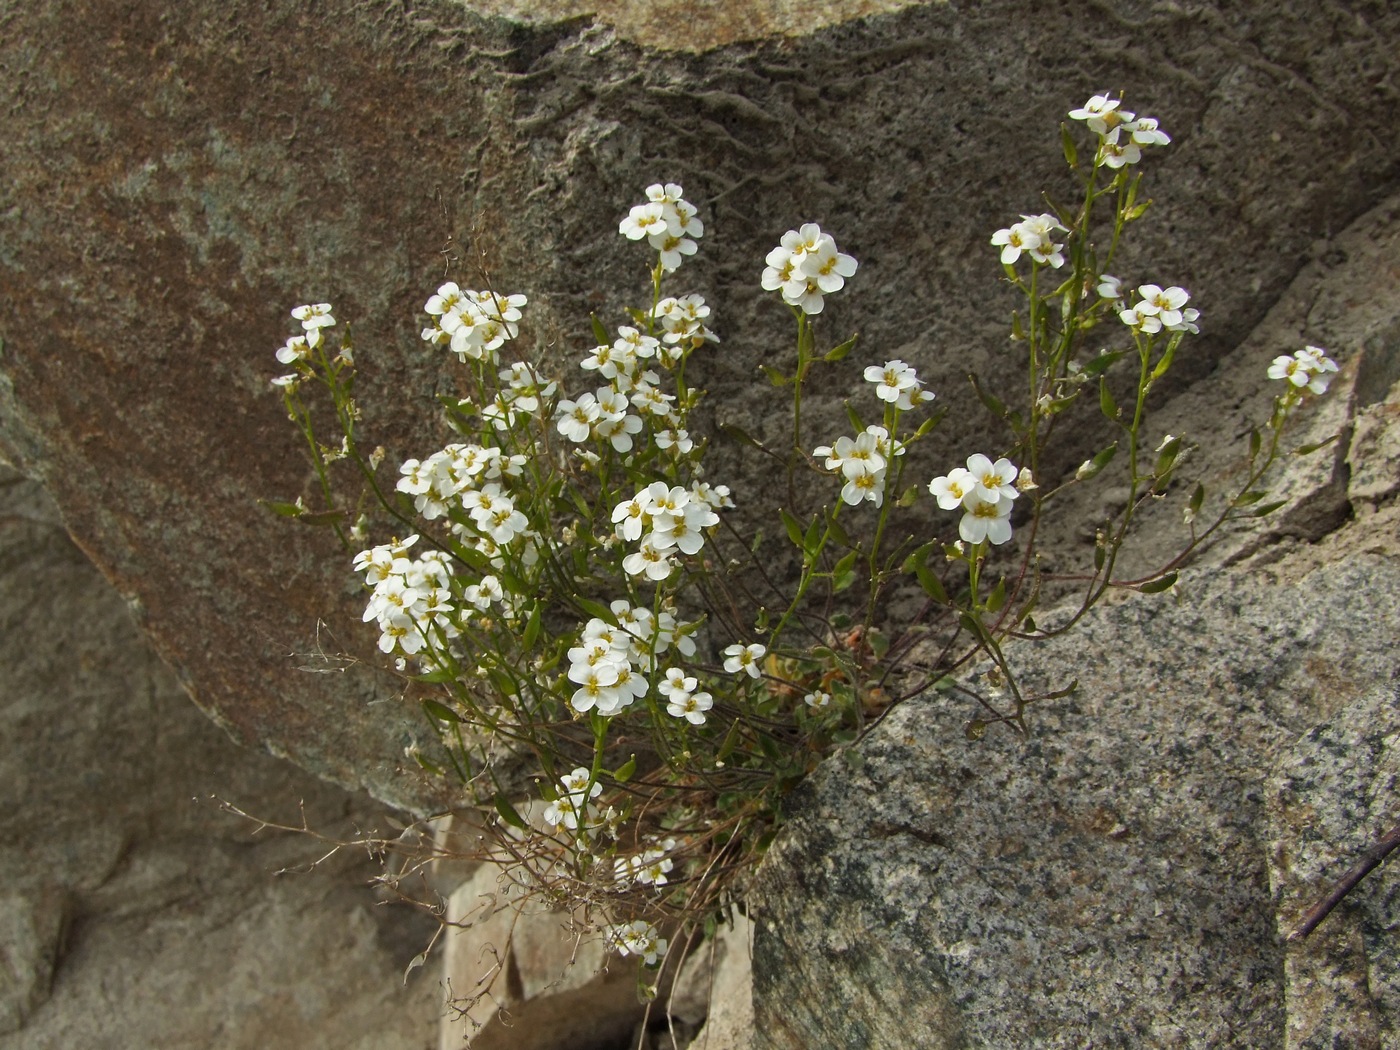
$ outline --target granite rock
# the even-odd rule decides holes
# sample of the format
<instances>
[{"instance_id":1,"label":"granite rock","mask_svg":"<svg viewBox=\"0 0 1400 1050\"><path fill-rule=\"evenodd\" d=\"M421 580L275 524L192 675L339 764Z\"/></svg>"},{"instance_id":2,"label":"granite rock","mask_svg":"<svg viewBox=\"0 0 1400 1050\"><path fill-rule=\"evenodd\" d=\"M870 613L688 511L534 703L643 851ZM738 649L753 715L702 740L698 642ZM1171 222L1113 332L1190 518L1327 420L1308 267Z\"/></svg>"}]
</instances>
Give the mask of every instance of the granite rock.
<instances>
[{"instance_id":1,"label":"granite rock","mask_svg":"<svg viewBox=\"0 0 1400 1050\"><path fill-rule=\"evenodd\" d=\"M648 181L680 180L708 223L705 252L687 278L711 299L724 345L692 378L712 392L710 414L764 437L774 424L755 367L788 338L786 313L757 289L758 261L784 230L805 219L824 223L863 267L822 321L835 340L858 328L870 352L915 363L960 423L925 448L921 469L992 442L963 373L997 373L1011 299L988 252L989 232L1065 187L1054 129L1068 108L1109 87L1161 119L1176 141L1147 164L1155 204L1124 275L1189 286L1207 321L1174 390L1199 382L1257 323L1326 239L1395 190L1397 12L1386 4L1297 3L1267 12L1202 2L1117 4L1111 13L1074 4L845 3L840 24L803 23L799 5L774 3L750 26L751 4L668 5L656 19L633 12L526 25L448 1L157 2L0 5L0 103L7 115L6 178L0 192L0 444L53 492L72 534L124 596L196 702L236 737L422 813L457 801L403 758L405 748L433 743L410 698L373 670L373 641L358 623L359 593L327 534L278 524L254 500L314 494L294 439L266 385L294 303L329 300L357 327L365 433L396 461L440 447L445 434L422 407L455 382L445 360L422 353L416 314L450 258L487 257L497 286L532 295L532 344L558 364L586 341L589 311L614 322L643 279L641 261L610 232ZM719 444L711 467L755 513L766 513L757 466L738 445ZM860 384L854 371L828 373L809 398L813 434L840 425L842 401ZM1063 455L1072 465L1100 439L1089 427Z\"/></svg>"}]
</instances>

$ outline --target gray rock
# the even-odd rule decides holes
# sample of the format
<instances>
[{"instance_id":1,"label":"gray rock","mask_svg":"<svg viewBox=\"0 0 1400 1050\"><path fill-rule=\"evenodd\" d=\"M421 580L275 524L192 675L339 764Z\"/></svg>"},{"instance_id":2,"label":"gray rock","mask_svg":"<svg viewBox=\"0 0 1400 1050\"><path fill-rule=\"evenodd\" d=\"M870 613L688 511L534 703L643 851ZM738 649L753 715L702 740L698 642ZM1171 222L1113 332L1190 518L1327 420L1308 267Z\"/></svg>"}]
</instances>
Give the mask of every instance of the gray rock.
<instances>
[{"instance_id":1,"label":"gray rock","mask_svg":"<svg viewBox=\"0 0 1400 1050\"><path fill-rule=\"evenodd\" d=\"M391 832L383 808L312 778L287 763L237 747L195 708L139 635L122 602L66 536L38 486L0 471L0 807L0 1047L4 1050L95 1050L108 1047L204 1047L256 1050L328 1049L427 1050L434 1045L442 996L422 971L404 988L404 968L436 929L433 920L401 906L386 906L367 884L382 868L361 850L342 853L311 874L294 874L326 851L324 843L264 830L221 809L213 794L263 817L349 837L358 829Z\"/></svg>"},{"instance_id":2,"label":"gray rock","mask_svg":"<svg viewBox=\"0 0 1400 1050\"><path fill-rule=\"evenodd\" d=\"M397 461L439 447L444 435L422 406L454 382L444 359L423 357L415 314L443 272L443 240L468 257L485 249L497 284L534 297L531 339L567 358L584 341L589 310L612 322L641 285L643 261L610 233L647 181L680 180L707 220L706 255L685 276L712 300L724 346L691 377L712 392L710 412L764 437L777 433L756 366L789 340L787 313L757 289L758 262L784 229L805 219L823 222L863 268L822 322L834 341L857 327L870 353L914 362L959 421L924 449L923 466L993 444L963 373L999 374L1010 302L986 243L992 230L1066 188L1053 127L1092 91L1121 87L1133 108L1159 116L1176 143L1147 164L1155 205L1124 275L1188 285L1205 314L1205 332L1176 389L1200 378L1257 323L1309 256L1313 244L1381 201L1395 186L1397 11L1328 1L1258 14L1201 2L1036 9L1006 0L967 7L929 2L799 35L717 46L754 32L799 33L802 6L711 5L701 23L674 6L666 16L519 26L452 3L393 8L340 0L325 6L212 2L126 7L68 0L5 6L0 103L7 115L7 177L0 191L0 277L9 307L0 323L0 443L52 490L75 537L137 610L144 627L198 704L230 731L329 778L423 812L447 808L452 793L401 757L430 736L394 680L378 677L344 558L323 533L278 525L253 500L313 493L295 441L266 385L291 304L328 299L358 325L365 430ZM711 469L757 514L767 513L757 467L739 446L719 446ZM858 379L833 370L810 398L811 444L828 440ZM1089 426L1062 455L1072 465L1100 440ZM658 52L627 39L632 37L695 50Z\"/></svg>"},{"instance_id":3,"label":"gray rock","mask_svg":"<svg viewBox=\"0 0 1400 1050\"><path fill-rule=\"evenodd\" d=\"M1400 693L1393 684L1372 690L1303 735L1282 757L1266 798L1272 838L1269 872L1278 912L1279 933L1287 937L1298 925L1304 912L1323 897L1369 848L1396 823L1395 793L1400 785L1400 754L1396 734L1400 710ZM1309 937L1288 943L1285 959L1285 993L1288 1009L1287 1046L1293 1050L1318 1050L1325 1047L1392 1047L1400 1043L1400 962L1392 935L1400 916L1400 894L1393 869L1382 867L1365 878Z\"/></svg>"},{"instance_id":4,"label":"gray rock","mask_svg":"<svg viewBox=\"0 0 1400 1050\"><path fill-rule=\"evenodd\" d=\"M1169 1046L1255 1047L1283 1045L1286 1027L1284 954L1276 929L1269 881L1265 786L1275 762L1306 728L1365 694L1398 668L1393 645L1400 620L1390 596L1400 588L1400 561L1392 557L1362 556L1297 579L1263 568L1248 575L1192 576L1178 602L1140 595L1095 609L1076 634L1012 652L1030 689L1080 682L1077 694L1036 711L1029 740L994 731L976 745L960 738L964 703L930 695L899 706L849 757L833 759L798 792L792 819L765 863L754 967L758 1042L764 1047Z\"/></svg>"}]
</instances>

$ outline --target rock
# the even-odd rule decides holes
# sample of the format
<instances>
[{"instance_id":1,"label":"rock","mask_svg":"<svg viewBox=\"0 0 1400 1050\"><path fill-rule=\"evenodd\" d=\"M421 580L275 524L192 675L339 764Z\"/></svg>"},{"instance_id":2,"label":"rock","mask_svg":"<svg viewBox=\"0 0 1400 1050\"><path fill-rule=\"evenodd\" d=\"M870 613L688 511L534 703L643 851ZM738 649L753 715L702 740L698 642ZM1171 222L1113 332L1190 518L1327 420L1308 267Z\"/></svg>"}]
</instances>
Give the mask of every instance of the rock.
<instances>
[{"instance_id":1,"label":"rock","mask_svg":"<svg viewBox=\"0 0 1400 1050\"><path fill-rule=\"evenodd\" d=\"M1400 586L1400 558L1364 555L1295 580L1260 568L1250 575L1192 576L1177 602L1141 595L1096 608L1073 634L1008 654L1031 690L1080 681L1078 693L1035 711L1029 740L994 731L976 745L962 739L957 722L971 714L961 702L928 695L897 707L861 745L825 765L800 791L791 821L765 861L754 960L757 1045L765 1048L1150 1045L1254 1048L1283 1045L1289 1017L1285 996L1285 954L1277 934L1267 868L1266 787L1274 765L1308 727L1368 693L1397 668L1393 644L1400 618L1387 596Z\"/></svg>"},{"instance_id":2,"label":"rock","mask_svg":"<svg viewBox=\"0 0 1400 1050\"><path fill-rule=\"evenodd\" d=\"M859 327L865 347L915 363L959 423L923 449L920 469L993 441L963 373L998 374L1010 301L987 245L991 230L1064 187L1054 126L1090 93L1110 86L1161 119L1176 141L1147 164L1155 204L1123 274L1189 286L1206 329L1174 390L1199 380L1255 326L1324 238L1380 202L1393 190L1397 11L1334 2L1292 6L1263 18L1211 4L1129 5L1111 17L1071 5L1045 11L1010 2L830 5L843 24L806 23L805 5L731 3L619 9L611 25L584 19L524 26L453 6L191 2L176 7L68 1L9 5L0 61L9 176L0 191L0 285L9 308L0 324L0 443L53 491L72 534L134 608L156 647L203 709L235 736L421 814L451 808L461 797L402 758L406 747L432 748L432 735L396 680L379 676L345 555L322 532L279 524L254 501L316 493L268 383L292 304L329 299L357 329L365 435L388 448L389 465L439 447L445 435L423 407L455 381L445 359L423 354L416 312L443 274L443 240L461 258L485 249L497 285L533 296L530 338L558 364L585 340L590 310L612 323L641 285L643 262L610 232L648 181L681 180L708 225L705 250L686 282L711 297L724 350L695 368L715 415L764 437L776 425L755 367L789 338L787 314L757 288L758 261L789 225L815 218L862 262L859 277L822 322L834 340ZM738 446L718 445L710 471L765 515L761 468ZM830 436L858 379L835 371L810 398L812 445ZM1061 465L1076 463L1100 437L1085 427Z\"/></svg>"},{"instance_id":3,"label":"rock","mask_svg":"<svg viewBox=\"0 0 1400 1050\"><path fill-rule=\"evenodd\" d=\"M672 1006L673 1012L687 1020L704 1020L690 1047L694 1050L748 1050L754 1037L752 954L754 923L745 915L736 912L731 915L732 925L722 926L713 940L699 946L687 960L678 979L676 1000Z\"/></svg>"},{"instance_id":4,"label":"rock","mask_svg":"<svg viewBox=\"0 0 1400 1050\"><path fill-rule=\"evenodd\" d=\"M597 931L535 901L520 907L518 890L496 865L484 864L454 892L448 903L444 973L453 1015L441 1027L439 1050L592 1050L622 1045L646 1012L637 997L637 971L632 961L609 955Z\"/></svg>"},{"instance_id":5,"label":"rock","mask_svg":"<svg viewBox=\"0 0 1400 1050\"><path fill-rule=\"evenodd\" d=\"M1278 914L1278 932L1286 937L1296 928L1304 912L1324 896L1344 873L1396 823L1394 799L1400 782L1400 752L1396 736L1400 692L1392 684L1372 690L1303 735L1281 758L1266 801L1272 834L1269 872ZM1284 973L1288 1018L1286 1046L1293 1050L1346 1046L1393 1046L1400 1037L1400 989L1393 931L1400 918L1400 896L1392 870L1381 868L1368 875L1309 937L1287 944Z\"/></svg>"},{"instance_id":6,"label":"rock","mask_svg":"<svg viewBox=\"0 0 1400 1050\"><path fill-rule=\"evenodd\" d=\"M124 604L64 534L39 486L3 470L0 476L0 805L0 1047L4 1050L94 1050L107 1047L217 1047L233 1050L423 1050L432 1045L441 1008L440 988L420 971L404 985L405 966L433 935L433 919L379 900L367 883L382 869L361 850L342 852L312 873L295 873L327 851L325 843L264 830L221 809L212 794L262 816L340 836L389 827L383 808L312 778L288 763L238 748L194 707L133 626Z\"/></svg>"}]
</instances>

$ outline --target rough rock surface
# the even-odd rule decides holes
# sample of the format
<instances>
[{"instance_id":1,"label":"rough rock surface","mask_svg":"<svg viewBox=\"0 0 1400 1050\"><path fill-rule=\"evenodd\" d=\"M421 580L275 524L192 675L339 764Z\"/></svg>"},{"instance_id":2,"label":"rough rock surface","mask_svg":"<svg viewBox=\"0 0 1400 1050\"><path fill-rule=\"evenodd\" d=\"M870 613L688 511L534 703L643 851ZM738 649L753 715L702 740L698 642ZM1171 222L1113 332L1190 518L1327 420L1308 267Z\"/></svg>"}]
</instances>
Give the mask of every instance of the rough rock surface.
<instances>
[{"instance_id":1,"label":"rough rock surface","mask_svg":"<svg viewBox=\"0 0 1400 1050\"><path fill-rule=\"evenodd\" d=\"M1393 683L1366 693L1308 732L1284 756L1266 797L1275 846L1270 856L1270 877L1278 907L1280 934L1288 936L1308 909L1397 822L1396 791L1400 783L1400 740L1400 692ZM1287 1046L1293 1050L1319 1050L1326 1047L1391 1047L1400 1039L1400 962L1393 936L1400 913L1400 891L1393 869L1373 872L1309 938L1286 945L1285 990L1288 1012Z\"/></svg>"},{"instance_id":2,"label":"rough rock surface","mask_svg":"<svg viewBox=\"0 0 1400 1050\"><path fill-rule=\"evenodd\" d=\"M1400 620L1393 602L1374 601L1365 617L1356 614L1358 596L1394 595L1400 587L1400 558L1364 555L1295 580L1264 568L1246 576L1190 577L1180 602L1142 596L1096 609L1073 636L1013 655L1031 688L1080 680L1080 692L1037 713L1030 740L994 733L975 746L960 738L958 704L932 695L901 706L845 761L833 760L802 791L802 803L768 860L754 957L758 1044L765 1047L1159 1046L1252 1048L1285 1044L1285 966L1269 883L1265 787L1275 762L1300 734L1400 670L1394 647Z\"/></svg>"},{"instance_id":3,"label":"rough rock surface","mask_svg":"<svg viewBox=\"0 0 1400 1050\"><path fill-rule=\"evenodd\" d=\"M950 407L961 444L929 443L928 457L962 456L991 441L962 378L968 367L995 374L1009 301L987 244L990 232L1064 186L1054 128L1068 107L1109 86L1163 121L1176 142L1148 163L1156 204L1124 275L1189 286L1205 315L1205 331L1177 386L1201 377L1251 330L1308 258L1311 246L1381 201L1396 184L1397 11L1388 4L1315 3L1259 13L1201 2L1115 6L924 3L795 36L661 53L630 40L628 18L519 26L443 1L157 2L0 4L0 106L6 114L6 179L0 187L0 443L54 493L73 535L138 611L142 624L198 703L239 739L259 743L319 774L422 811L451 801L401 758L427 731L396 685L357 662L373 645L358 623L358 594L327 534L277 524L253 500L312 493L294 439L266 385L291 304L329 299L358 326L365 428L396 461L437 448L444 436L421 406L454 381L444 359L426 357L416 339L418 308L443 274L443 240L487 251L497 286L535 297L529 338L566 356L587 340L587 312L615 321L642 281L642 261L610 232L648 181L680 180L708 223L704 257L686 272L687 286L708 294L725 344L692 378L711 391L713 411L763 437L774 423L754 366L788 340L786 312L757 289L758 261L788 226L813 218L835 232L863 269L822 322L835 339L858 327L872 356L912 361ZM830 372L810 398L813 432L836 422L858 372ZM743 497L756 469L735 447L717 447L713 469ZM740 23L750 4L715 4Z\"/></svg>"},{"instance_id":4,"label":"rough rock surface","mask_svg":"<svg viewBox=\"0 0 1400 1050\"><path fill-rule=\"evenodd\" d=\"M325 850L310 839L264 832L220 809L211 793L270 819L299 823L298 802L311 825L334 834L386 827L382 808L312 778L285 762L236 747L195 708L144 642L119 598L68 539L38 487L5 471L0 476L0 864L0 1048L7 1050L95 1050L112 1047L217 1047L232 1050L432 1050L442 1003L438 982L419 969L404 987L404 968L431 936L434 922L405 907L381 905L367 883L380 868L360 851L345 854L315 873L273 876L278 869L306 865Z\"/></svg>"}]
</instances>

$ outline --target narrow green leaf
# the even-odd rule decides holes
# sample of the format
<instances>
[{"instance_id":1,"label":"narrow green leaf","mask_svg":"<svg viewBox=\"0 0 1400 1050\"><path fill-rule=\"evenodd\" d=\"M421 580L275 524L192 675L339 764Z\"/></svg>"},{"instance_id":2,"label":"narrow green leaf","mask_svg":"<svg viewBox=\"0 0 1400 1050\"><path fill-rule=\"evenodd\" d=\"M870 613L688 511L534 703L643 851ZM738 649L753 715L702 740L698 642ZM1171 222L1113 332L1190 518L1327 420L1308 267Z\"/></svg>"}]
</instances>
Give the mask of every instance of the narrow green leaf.
<instances>
[{"instance_id":1,"label":"narrow green leaf","mask_svg":"<svg viewBox=\"0 0 1400 1050\"><path fill-rule=\"evenodd\" d=\"M799 549L805 549L803 530L797 519L785 508L780 508L780 516L788 536L794 545Z\"/></svg>"},{"instance_id":2,"label":"narrow green leaf","mask_svg":"<svg viewBox=\"0 0 1400 1050\"><path fill-rule=\"evenodd\" d=\"M523 648L527 651L533 648L541 632L542 624L540 607L537 602L532 609L522 637Z\"/></svg>"},{"instance_id":3,"label":"narrow green leaf","mask_svg":"<svg viewBox=\"0 0 1400 1050\"><path fill-rule=\"evenodd\" d=\"M575 596L573 600L579 607L591 617L595 617L602 620L606 623L616 625L616 618L610 609L597 601L580 596Z\"/></svg>"},{"instance_id":4,"label":"narrow green leaf","mask_svg":"<svg viewBox=\"0 0 1400 1050\"><path fill-rule=\"evenodd\" d=\"M637 765L636 757L633 753L625 763L614 772L613 777L618 783L627 783L635 773Z\"/></svg>"},{"instance_id":5,"label":"narrow green leaf","mask_svg":"<svg viewBox=\"0 0 1400 1050\"><path fill-rule=\"evenodd\" d=\"M935 601L941 604L948 604L948 597L946 591L938 577L925 565L920 565L915 571L916 576L923 590Z\"/></svg>"},{"instance_id":6,"label":"narrow green leaf","mask_svg":"<svg viewBox=\"0 0 1400 1050\"><path fill-rule=\"evenodd\" d=\"M268 500L258 500L257 502L278 516L293 518L300 518L306 511L305 506L291 502Z\"/></svg>"},{"instance_id":7,"label":"narrow green leaf","mask_svg":"<svg viewBox=\"0 0 1400 1050\"><path fill-rule=\"evenodd\" d=\"M1206 491L1202 483L1198 483L1189 501L1189 514L1192 519L1199 513L1205 497Z\"/></svg>"},{"instance_id":8,"label":"narrow green leaf","mask_svg":"<svg viewBox=\"0 0 1400 1050\"><path fill-rule=\"evenodd\" d=\"M1100 379L1099 400L1101 411L1105 417L1112 421L1118 422L1119 416L1119 409L1109 389L1106 377Z\"/></svg>"},{"instance_id":9,"label":"narrow green leaf","mask_svg":"<svg viewBox=\"0 0 1400 1050\"><path fill-rule=\"evenodd\" d=\"M1174 437L1163 445L1157 457L1154 473L1159 478L1163 477L1173 466L1178 456L1181 445L1181 438Z\"/></svg>"},{"instance_id":10,"label":"narrow green leaf","mask_svg":"<svg viewBox=\"0 0 1400 1050\"><path fill-rule=\"evenodd\" d=\"M848 535L837 519L833 514L828 514L828 525L830 529L833 540L840 545L846 547L850 547L854 546L851 542Z\"/></svg>"},{"instance_id":11,"label":"narrow green leaf","mask_svg":"<svg viewBox=\"0 0 1400 1050\"><path fill-rule=\"evenodd\" d=\"M410 751L416 762L425 770L437 776L445 776L445 770L439 765L429 760L415 748Z\"/></svg>"},{"instance_id":12,"label":"narrow green leaf","mask_svg":"<svg viewBox=\"0 0 1400 1050\"><path fill-rule=\"evenodd\" d=\"M502 820L507 824L520 830L528 830L528 824L503 793L497 793L494 800L495 809Z\"/></svg>"},{"instance_id":13,"label":"narrow green leaf","mask_svg":"<svg viewBox=\"0 0 1400 1050\"><path fill-rule=\"evenodd\" d=\"M413 676L413 680L420 682L432 684L439 684L455 680L457 676L453 669L439 667L427 672Z\"/></svg>"},{"instance_id":14,"label":"narrow green leaf","mask_svg":"<svg viewBox=\"0 0 1400 1050\"><path fill-rule=\"evenodd\" d=\"M1248 506L1257 503L1267 495L1267 490L1252 490L1240 494L1234 501L1234 506L1239 507Z\"/></svg>"},{"instance_id":15,"label":"narrow green leaf","mask_svg":"<svg viewBox=\"0 0 1400 1050\"><path fill-rule=\"evenodd\" d=\"M989 392L984 390L975 374L969 373L968 377L977 395L987 409L995 416L1000 419L1007 419L1008 413L1005 404Z\"/></svg>"},{"instance_id":16,"label":"narrow green leaf","mask_svg":"<svg viewBox=\"0 0 1400 1050\"><path fill-rule=\"evenodd\" d=\"M612 341L610 337L607 329L596 314L590 314L592 329L595 340L598 345L610 345Z\"/></svg>"},{"instance_id":17,"label":"narrow green leaf","mask_svg":"<svg viewBox=\"0 0 1400 1050\"><path fill-rule=\"evenodd\" d=\"M1254 508L1251 515L1256 518L1262 518L1276 511L1287 504L1288 500L1283 500L1264 504Z\"/></svg>"},{"instance_id":18,"label":"narrow green leaf","mask_svg":"<svg viewBox=\"0 0 1400 1050\"><path fill-rule=\"evenodd\" d=\"M855 346L859 337L857 333L847 340L826 353L822 359L827 362L836 362L841 360L847 356Z\"/></svg>"},{"instance_id":19,"label":"narrow green leaf","mask_svg":"<svg viewBox=\"0 0 1400 1050\"><path fill-rule=\"evenodd\" d=\"M833 591L839 593L849 588L855 582L856 574L854 567L858 554L856 550L851 550L839 560L833 570Z\"/></svg>"},{"instance_id":20,"label":"narrow green leaf","mask_svg":"<svg viewBox=\"0 0 1400 1050\"><path fill-rule=\"evenodd\" d=\"M1171 571L1160 578L1143 584L1137 588L1141 593L1148 594L1160 593L1169 589L1176 583L1179 574L1175 571Z\"/></svg>"},{"instance_id":21,"label":"narrow green leaf","mask_svg":"<svg viewBox=\"0 0 1400 1050\"><path fill-rule=\"evenodd\" d=\"M1340 435L1334 435L1324 440L1317 442L1305 444L1295 449L1292 454L1299 456L1306 456L1335 443L1338 439Z\"/></svg>"},{"instance_id":22,"label":"narrow green leaf","mask_svg":"<svg viewBox=\"0 0 1400 1050\"><path fill-rule=\"evenodd\" d=\"M1063 155L1069 167L1076 170L1078 167L1077 148L1068 126L1062 122L1060 127L1061 133Z\"/></svg>"},{"instance_id":23,"label":"narrow green leaf","mask_svg":"<svg viewBox=\"0 0 1400 1050\"><path fill-rule=\"evenodd\" d=\"M1006 582L1004 576L998 582L996 586L988 597L985 606L988 612L995 613L999 611L1005 605L1006 597Z\"/></svg>"},{"instance_id":24,"label":"narrow green leaf","mask_svg":"<svg viewBox=\"0 0 1400 1050\"><path fill-rule=\"evenodd\" d=\"M1082 374L1090 378L1100 377L1110 367L1124 356L1127 351L1109 351L1101 353L1089 361L1082 369Z\"/></svg>"},{"instance_id":25,"label":"narrow green leaf","mask_svg":"<svg viewBox=\"0 0 1400 1050\"><path fill-rule=\"evenodd\" d=\"M1249 444L1249 458L1251 462L1256 458L1260 451L1262 446L1262 436L1260 432L1257 428L1252 428L1250 433Z\"/></svg>"},{"instance_id":26,"label":"narrow green leaf","mask_svg":"<svg viewBox=\"0 0 1400 1050\"><path fill-rule=\"evenodd\" d=\"M857 434L864 432L865 426L856 410L852 405L849 400L844 402L844 407L848 418Z\"/></svg>"},{"instance_id":27,"label":"narrow green leaf","mask_svg":"<svg viewBox=\"0 0 1400 1050\"><path fill-rule=\"evenodd\" d=\"M805 553L811 558L815 558L820 543L822 519L817 515L806 529L801 546Z\"/></svg>"},{"instance_id":28,"label":"narrow green leaf","mask_svg":"<svg viewBox=\"0 0 1400 1050\"><path fill-rule=\"evenodd\" d=\"M427 714L436 721L445 724L459 724L464 721L454 710L439 701L429 698L423 698L422 705Z\"/></svg>"},{"instance_id":29,"label":"narrow green leaf","mask_svg":"<svg viewBox=\"0 0 1400 1050\"><path fill-rule=\"evenodd\" d=\"M767 365L761 365L760 368L768 377L771 383L777 387L782 387L793 383L793 378L785 375L777 369Z\"/></svg>"},{"instance_id":30,"label":"narrow green leaf","mask_svg":"<svg viewBox=\"0 0 1400 1050\"><path fill-rule=\"evenodd\" d=\"M738 426L721 422L717 428L727 436L739 442L750 446L761 451L766 451L764 446Z\"/></svg>"}]
</instances>

